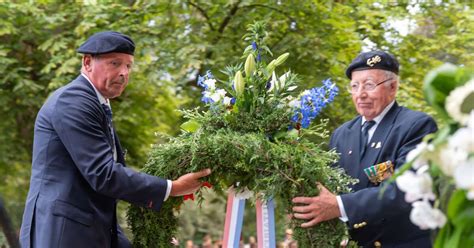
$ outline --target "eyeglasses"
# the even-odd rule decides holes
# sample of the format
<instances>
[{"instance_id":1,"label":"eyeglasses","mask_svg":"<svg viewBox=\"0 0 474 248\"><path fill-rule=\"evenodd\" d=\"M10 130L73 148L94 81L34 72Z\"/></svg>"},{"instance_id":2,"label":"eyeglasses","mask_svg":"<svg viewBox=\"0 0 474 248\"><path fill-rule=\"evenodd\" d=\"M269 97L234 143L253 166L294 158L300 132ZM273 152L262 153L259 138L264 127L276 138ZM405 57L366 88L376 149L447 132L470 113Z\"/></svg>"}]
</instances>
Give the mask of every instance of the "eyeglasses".
<instances>
[{"instance_id":1,"label":"eyeglasses","mask_svg":"<svg viewBox=\"0 0 474 248\"><path fill-rule=\"evenodd\" d=\"M375 89L377 86L393 79L394 78L389 78L387 79L382 81L378 83L368 82L364 84L362 84L362 91L370 92L371 91L375 90ZM352 94L359 92L360 85L359 83L351 82L347 87L348 92Z\"/></svg>"}]
</instances>

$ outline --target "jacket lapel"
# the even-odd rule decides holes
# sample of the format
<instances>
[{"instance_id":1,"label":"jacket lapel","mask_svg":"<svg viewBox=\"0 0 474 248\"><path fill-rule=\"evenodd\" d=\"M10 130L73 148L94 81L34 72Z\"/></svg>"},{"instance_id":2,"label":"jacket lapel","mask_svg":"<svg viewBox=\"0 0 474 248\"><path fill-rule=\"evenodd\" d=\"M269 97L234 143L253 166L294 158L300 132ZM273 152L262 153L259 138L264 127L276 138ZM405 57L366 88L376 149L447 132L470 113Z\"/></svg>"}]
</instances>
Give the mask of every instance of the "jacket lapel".
<instances>
[{"instance_id":1,"label":"jacket lapel","mask_svg":"<svg viewBox=\"0 0 474 248\"><path fill-rule=\"evenodd\" d=\"M355 119L352 125L348 127L343 138L347 138L347 146L344 147L348 150L343 150L341 156L343 156L346 162L342 164L350 165L343 169L345 169L348 174L356 178L360 169L359 163L360 153L359 147L361 132L360 133L361 125L361 116Z\"/></svg>"},{"instance_id":2,"label":"jacket lapel","mask_svg":"<svg viewBox=\"0 0 474 248\"><path fill-rule=\"evenodd\" d=\"M377 157L378 158L381 151L387 147L385 147L386 139L393 128L393 124L400 110L400 108L396 102L395 102L391 109L387 113L382 120L375 131L373 136L368 144L365 154L361 161L361 172L365 175L363 169L384 161L377 161ZM362 178L364 178L368 181L366 176Z\"/></svg>"},{"instance_id":3,"label":"jacket lapel","mask_svg":"<svg viewBox=\"0 0 474 248\"><path fill-rule=\"evenodd\" d=\"M88 82L86 78L81 75L79 75L76 79L77 81L86 86L87 90L87 93L91 95L96 103L97 103L102 114L102 127L107 137L108 141L111 146L113 146L113 139L112 135L114 135L116 142L117 143L119 143L118 138L118 137L115 132L115 127L114 130L114 134L111 133L109 127L108 128L107 116L100 102L92 85ZM119 161L123 161L123 156L120 144L116 145L117 151L117 160Z\"/></svg>"}]
</instances>

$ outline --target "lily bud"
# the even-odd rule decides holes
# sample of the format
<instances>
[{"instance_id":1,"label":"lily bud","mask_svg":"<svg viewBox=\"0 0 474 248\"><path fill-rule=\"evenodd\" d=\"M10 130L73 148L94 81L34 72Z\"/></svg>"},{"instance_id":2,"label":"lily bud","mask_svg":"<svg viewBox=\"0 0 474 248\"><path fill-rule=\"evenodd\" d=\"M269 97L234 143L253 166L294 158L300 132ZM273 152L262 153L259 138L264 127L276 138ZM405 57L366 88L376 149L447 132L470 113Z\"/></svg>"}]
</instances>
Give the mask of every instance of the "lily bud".
<instances>
[{"instance_id":1,"label":"lily bud","mask_svg":"<svg viewBox=\"0 0 474 248\"><path fill-rule=\"evenodd\" d=\"M237 94L237 96L239 96L244 93L245 87L245 83L244 79L240 70L235 74L234 81L234 88Z\"/></svg>"},{"instance_id":2,"label":"lily bud","mask_svg":"<svg viewBox=\"0 0 474 248\"><path fill-rule=\"evenodd\" d=\"M276 61L275 65L278 66L284 63L287 58L289 57L289 53L285 53L281 55L276 59Z\"/></svg>"},{"instance_id":3,"label":"lily bud","mask_svg":"<svg viewBox=\"0 0 474 248\"><path fill-rule=\"evenodd\" d=\"M255 70L255 59L252 53L250 53L247 58L245 64L245 72L247 77L250 77Z\"/></svg>"},{"instance_id":4,"label":"lily bud","mask_svg":"<svg viewBox=\"0 0 474 248\"><path fill-rule=\"evenodd\" d=\"M277 65L276 64L276 60L273 60L267 65L266 69L269 75L270 77L271 75L275 69Z\"/></svg>"}]
</instances>

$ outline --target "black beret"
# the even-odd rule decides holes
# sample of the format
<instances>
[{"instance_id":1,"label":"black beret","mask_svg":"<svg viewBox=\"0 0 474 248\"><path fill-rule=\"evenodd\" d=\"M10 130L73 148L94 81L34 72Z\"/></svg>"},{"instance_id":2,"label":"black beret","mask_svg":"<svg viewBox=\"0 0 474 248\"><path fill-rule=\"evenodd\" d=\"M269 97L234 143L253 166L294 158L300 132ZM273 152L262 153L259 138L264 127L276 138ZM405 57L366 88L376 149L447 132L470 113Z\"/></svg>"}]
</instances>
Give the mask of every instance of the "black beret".
<instances>
[{"instance_id":1,"label":"black beret","mask_svg":"<svg viewBox=\"0 0 474 248\"><path fill-rule=\"evenodd\" d=\"M119 53L123 53L127 54L134 55L135 45L131 38L121 33L112 31L105 31L96 33L88 38L76 51L83 54L102 54L115 52Z\"/></svg>"},{"instance_id":2,"label":"black beret","mask_svg":"<svg viewBox=\"0 0 474 248\"><path fill-rule=\"evenodd\" d=\"M399 64L396 58L392 55L386 52L382 51L371 51L367 52L361 53L354 59L346 70L346 75L350 80L351 78L352 71L357 71L375 69L380 69L384 70L391 71L398 75L399 69Z\"/></svg>"}]
</instances>

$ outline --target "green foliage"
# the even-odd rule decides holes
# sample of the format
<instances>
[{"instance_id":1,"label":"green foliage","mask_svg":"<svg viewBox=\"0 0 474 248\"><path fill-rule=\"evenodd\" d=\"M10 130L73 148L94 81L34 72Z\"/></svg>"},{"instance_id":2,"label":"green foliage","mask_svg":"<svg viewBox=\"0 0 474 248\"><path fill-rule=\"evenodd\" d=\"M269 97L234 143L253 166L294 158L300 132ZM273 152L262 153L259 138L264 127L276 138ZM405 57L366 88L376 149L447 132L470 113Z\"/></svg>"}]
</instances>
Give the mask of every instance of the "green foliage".
<instances>
[{"instance_id":1,"label":"green foliage","mask_svg":"<svg viewBox=\"0 0 474 248\"><path fill-rule=\"evenodd\" d=\"M326 153L317 146L308 142L289 143L285 142L274 143L268 140L264 134L236 132L228 129L220 128L211 131L201 130L193 134L186 133L176 138L171 138L169 143L160 145L153 149L150 159L144 171L150 174L168 178L175 178L184 173L195 171L209 167L214 171L207 180L213 185L215 191L223 191L237 182L255 192L265 192L265 197L272 196L283 199L285 209L290 210L292 197L299 195L315 195L315 182L321 182L334 192L342 192L348 190L343 186L346 181L342 172L326 166L335 161L336 157L334 153ZM129 213L130 222L134 235L134 245L146 247L152 244L161 244L168 243L177 228L177 220L173 215L173 209L183 203L181 199L174 198L168 200L159 213L135 207ZM320 234L325 234L335 238L344 233L344 227L337 221L330 224L323 224L311 232L318 244L325 245L321 237L328 237Z\"/></svg>"},{"instance_id":2,"label":"green foliage","mask_svg":"<svg viewBox=\"0 0 474 248\"><path fill-rule=\"evenodd\" d=\"M296 108L289 105L288 100L295 85L296 76L289 76L277 79L275 70L289 55L285 54L267 64L261 57L265 54L271 54L270 49L264 43L266 35L264 25L259 22L249 26L247 37L255 56L246 49L243 54L248 56L245 63L245 78L239 69L228 76L229 80L216 80L209 71L197 83L205 88L202 100L208 103L209 109L203 113L197 111L183 111L188 121L182 126L194 132L184 131L180 136L170 139L168 143L158 145L152 150L150 159L144 169L146 173L166 178L176 178L183 174L211 167L212 173L206 180L213 185L216 192L222 194L232 186L237 192L248 190L255 192L257 198L265 201L271 198L279 199L285 212L291 212L292 206L291 200L296 196L313 196L318 194L315 184L319 181L333 192L341 193L350 191L348 185L353 182L342 170L330 166L338 160L335 151L326 152L321 144L315 144L301 134L312 132L301 129L301 119L290 118L298 108L305 108L303 104ZM183 199L171 199L170 203L166 202L159 213L133 206L129 212L129 220L134 236L134 246L144 247L168 243L176 233L178 222L172 209L179 209ZM336 219L309 229L304 230L298 225L300 221L292 221L296 236L301 247L333 247L341 242L345 233L345 225ZM332 102L329 92L327 97L324 92L313 96L307 104L320 108L317 97L326 102ZM235 98L235 104L230 104L228 93ZM228 88L231 92L221 91L221 86ZM327 139L327 133L323 132L320 135ZM323 129L321 125L316 129Z\"/></svg>"}]
</instances>

